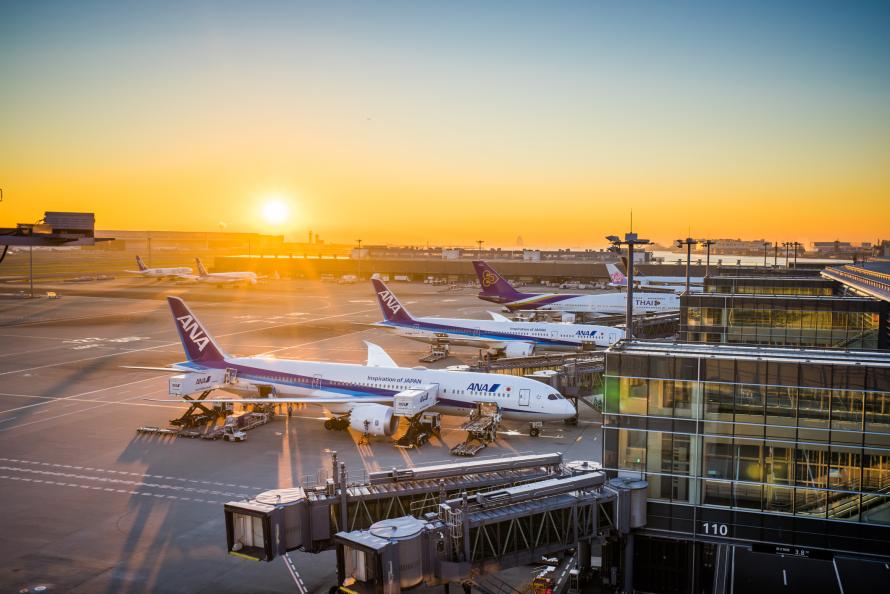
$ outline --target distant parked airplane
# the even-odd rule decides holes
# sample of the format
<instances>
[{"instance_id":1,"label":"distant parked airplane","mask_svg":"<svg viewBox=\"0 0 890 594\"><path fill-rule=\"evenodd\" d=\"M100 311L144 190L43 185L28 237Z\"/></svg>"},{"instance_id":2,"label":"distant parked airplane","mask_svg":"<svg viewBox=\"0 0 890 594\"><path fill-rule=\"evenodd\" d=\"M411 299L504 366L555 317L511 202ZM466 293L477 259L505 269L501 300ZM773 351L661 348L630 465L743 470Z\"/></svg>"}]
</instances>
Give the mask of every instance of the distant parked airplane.
<instances>
[{"instance_id":1,"label":"distant parked airplane","mask_svg":"<svg viewBox=\"0 0 890 594\"><path fill-rule=\"evenodd\" d=\"M198 273L199 273L195 280L205 283L218 285L218 286L239 284L240 283L254 285L258 282L256 273L247 271L241 272L226 272L208 273L200 259L195 257Z\"/></svg>"},{"instance_id":2,"label":"distant parked airplane","mask_svg":"<svg viewBox=\"0 0 890 594\"><path fill-rule=\"evenodd\" d=\"M639 274L634 274L634 280L635 288L638 287L646 289L659 289L663 291L671 290L678 293L685 290L686 281L685 277L667 276L651 276ZM606 265L610 278L610 286L627 288L627 276L619 270L615 264L609 263ZM690 292L695 293L703 292L703 285L704 281L703 277L690 277Z\"/></svg>"},{"instance_id":3,"label":"distant parked airplane","mask_svg":"<svg viewBox=\"0 0 890 594\"><path fill-rule=\"evenodd\" d=\"M626 306L626 296L619 293L587 294L552 293L524 293L517 291L488 264L482 261L473 261L482 290L478 295L480 299L501 304L511 311L528 310L550 310L574 313L590 313L596 315L608 315L624 313ZM676 294L634 292L634 313L660 313L679 310L679 299Z\"/></svg>"},{"instance_id":4,"label":"distant parked airplane","mask_svg":"<svg viewBox=\"0 0 890 594\"><path fill-rule=\"evenodd\" d=\"M192 269L188 267L152 268L146 267L140 256L136 254L136 260L139 270L127 270L126 272L137 274L144 277L151 278L174 279L192 279Z\"/></svg>"},{"instance_id":5,"label":"distant parked airplane","mask_svg":"<svg viewBox=\"0 0 890 594\"><path fill-rule=\"evenodd\" d=\"M376 326L394 330L400 335L411 339L434 344L449 344L484 348L502 352L508 356L527 356L538 350L582 350L586 345L607 347L623 337L624 331L610 326L557 323L515 322L502 315L490 311L493 320L428 317L413 317L381 280L371 279L385 320Z\"/></svg>"}]
</instances>

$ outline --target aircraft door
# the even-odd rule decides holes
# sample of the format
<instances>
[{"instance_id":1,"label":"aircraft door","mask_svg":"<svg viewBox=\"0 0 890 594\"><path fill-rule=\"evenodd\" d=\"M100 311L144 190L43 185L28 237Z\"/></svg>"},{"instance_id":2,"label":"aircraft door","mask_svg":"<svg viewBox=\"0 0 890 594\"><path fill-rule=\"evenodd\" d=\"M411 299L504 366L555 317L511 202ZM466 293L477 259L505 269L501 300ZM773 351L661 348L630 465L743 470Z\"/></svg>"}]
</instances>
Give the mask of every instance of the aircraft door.
<instances>
[{"instance_id":1,"label":"aircraft door","mask_svg":"<svg viewBox=\"0 0 890 594\"><path fill-rule=\"evenodd\" d=\"M322 375L318 374L314 374L313 379L311 385L313 389L320 389L322 380Z\"/></svg>"},{"instance_id":2,"label":"aircraft door","mask_svg":"<svg viewBox=\"0 0 890 594\"><path fill-rule=\"evenodd\" d=\"M519 394L519 406L530 406L530 389L520 389Z\"/></svg>"}]
</instances>

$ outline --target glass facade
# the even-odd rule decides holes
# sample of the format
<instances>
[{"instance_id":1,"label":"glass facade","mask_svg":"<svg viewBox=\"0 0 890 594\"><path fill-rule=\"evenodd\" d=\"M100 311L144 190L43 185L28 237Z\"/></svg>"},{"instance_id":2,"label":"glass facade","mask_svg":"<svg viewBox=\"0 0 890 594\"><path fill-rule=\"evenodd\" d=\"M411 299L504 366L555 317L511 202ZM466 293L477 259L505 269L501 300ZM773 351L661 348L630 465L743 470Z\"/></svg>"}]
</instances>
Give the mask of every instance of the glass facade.
<instances>
[{"instance_id":1,"label":"glass facade","mask_svg":"<svg viewBox=\"0 0 890 594\"><path fill-rule=\"evenodd\" d=\"M788 357L773 357L779 349L738 348L728 354L725 347L695 346L687 356L682 345L670 345L671 352L645 352L645 343L624 343L606 353L604 428L604 465L611 470L640 476L649 482L649 500L719 508L890 526L890 354L873 353L858 362L854 352L834 356L829 352L787 350Z\"/></svg>"},{"instance_id":2,"label":"glass facade","mask_svg":"<svg viewBox=\"0 0 890 594\"><path fill-rule=\"evenodd\" d=\"M698 295L681 296L680 337L684 342L769 345L780 346L869 349L890 348L888 333L888 303L866 298L844 297L796 297L765 295Z\"/></svg>"},{"instance_id":3,"label":"glass facade","mask_svg":"<svg viewBox=\"0 0 890 594\"><path fill-rule=\"evenodd\" d=\"M806 278L784 277L742 277L718 276L706 278L704 282L704 293L731 294L821 296L830 296L838 294L839 283L831 280L811 277Z\"/></svg>"}]
</instances>

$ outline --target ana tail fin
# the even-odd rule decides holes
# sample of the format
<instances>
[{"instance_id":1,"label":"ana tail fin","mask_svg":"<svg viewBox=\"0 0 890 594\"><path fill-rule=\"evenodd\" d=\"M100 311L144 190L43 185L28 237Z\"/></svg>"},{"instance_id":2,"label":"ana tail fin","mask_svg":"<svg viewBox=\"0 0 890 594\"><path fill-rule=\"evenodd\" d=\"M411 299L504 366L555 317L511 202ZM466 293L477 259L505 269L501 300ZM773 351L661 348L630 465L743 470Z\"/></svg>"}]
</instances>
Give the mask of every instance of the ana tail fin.
<instances>
[{"instance_id":1,"label":"ana tail fin","mask_svg":"<svg viewBox=\"0 0 890 594\"><path fill-rule=\"evenodd\" d=\"M198 362L222 361L226 358L225 354L198 319L189 309L183 300L177 297L168 296L167 300L174 318L177 330L188 360Z\"/></svg>"},{"instance_id":2,"label":"ana tail fin","mask_svg":"<svg viewBox=\"0 0 890 594\"><path fill-rule=\"evenodd\" d=\"M208 276L208 273L202 262L199 257L195 257L196 265L199 276L203 277Z\"/></svg>"},{"instance_id":3,"label":"ana tail fin","mask_svg":"<svg viewBox=\"0 0 890 594\"><path fill-rule=\"evenodd\" d=\"M386 286L383 282L378 279L371 279L378 301L386 322L409 324L415 321L396 297Z\"/></svg>"}]
</instances>

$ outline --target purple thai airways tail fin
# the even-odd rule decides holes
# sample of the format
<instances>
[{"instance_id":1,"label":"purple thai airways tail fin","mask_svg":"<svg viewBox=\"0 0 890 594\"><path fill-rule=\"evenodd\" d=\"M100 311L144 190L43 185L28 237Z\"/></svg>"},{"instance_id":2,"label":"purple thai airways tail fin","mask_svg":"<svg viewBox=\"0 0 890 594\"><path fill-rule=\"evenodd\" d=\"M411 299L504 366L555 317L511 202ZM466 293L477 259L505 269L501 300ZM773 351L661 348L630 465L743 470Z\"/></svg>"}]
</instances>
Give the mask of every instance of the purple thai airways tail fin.
<instances>
[{"instance_id":1,"label":"purple thai airways tail fin","mask_svg":"<svg viewBox=\"0 0 890 594\"><path fill-rule=\"evenodd\" d=\"M168 296L167 299L173 315L178 333L188 360L198 362L223 361L227 357L198 319L189 309L183 300L177 297Z\"/></svg>"},{"instance_id":2,"label":"purple thai airways tail fin","mask_svg":"<svg viewBox=\"0 0 890 594\"><path fill-rule=\"evenodd\" d=\"M507 303L532 296L517 291L487 263L483 261L473 261L473 265L482 289L478 296L482 299L496 303Z\"/></svg>"},{"instance_id":3,"label":"purple thai airways tail fin","mask_svg":"<svg viewBox=\"0 0 890 594\"><path fill-rule=\"evenodd\" d=\"M198 272L199 276L203 277L208 276L208 273L202 262L197 256L195 259Z\"/></svg>"},{"instance_id":4,"label":"purple thai airways tail fin","mask_svg":"<svg viewBox=\"0 0 890 594\"><path fill-rule=\"evenodd\" d=\"M389 290L383 282L377 279L372 279L372 283L381 309L384 316L385 321L400 324L410 324L415 321L410 314L399 301L395 295Z\"/></svg>"},{"instance_id":5,"label":"purple thai airways tail fin","mask_svg":"<svg viewBox=\"0 0 890 594\"><path fill-rule=\"evenodd\" d=\"M147 268L139 255L136 255L136 259L137 265L140 271L144 271L148 269Z\"/></svg>"}]
</instances>

